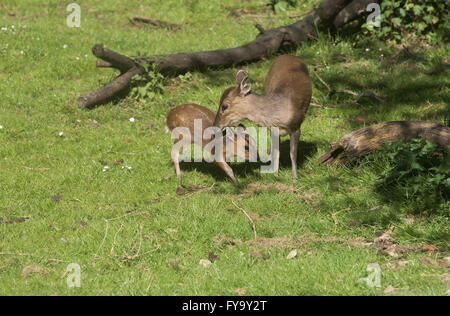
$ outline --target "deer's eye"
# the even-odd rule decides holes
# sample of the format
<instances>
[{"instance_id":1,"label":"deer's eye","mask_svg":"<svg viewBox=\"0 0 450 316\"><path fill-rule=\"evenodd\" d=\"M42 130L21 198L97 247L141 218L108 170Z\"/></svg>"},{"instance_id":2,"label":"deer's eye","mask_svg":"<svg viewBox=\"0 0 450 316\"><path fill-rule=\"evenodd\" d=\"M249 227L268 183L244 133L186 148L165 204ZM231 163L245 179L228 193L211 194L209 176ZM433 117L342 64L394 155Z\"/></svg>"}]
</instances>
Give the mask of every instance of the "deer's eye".
<instances>
[{"instance_id":1,"label":"deer's eye","mask_svg":"<svg viewBox=\"0 0 450 316\"><path fill-rule=\"evenodd\" d=\"M222 112L223 112L228 109L228 106L227 105L223 105L222 108Z\"/></svg>"}]
</instances>

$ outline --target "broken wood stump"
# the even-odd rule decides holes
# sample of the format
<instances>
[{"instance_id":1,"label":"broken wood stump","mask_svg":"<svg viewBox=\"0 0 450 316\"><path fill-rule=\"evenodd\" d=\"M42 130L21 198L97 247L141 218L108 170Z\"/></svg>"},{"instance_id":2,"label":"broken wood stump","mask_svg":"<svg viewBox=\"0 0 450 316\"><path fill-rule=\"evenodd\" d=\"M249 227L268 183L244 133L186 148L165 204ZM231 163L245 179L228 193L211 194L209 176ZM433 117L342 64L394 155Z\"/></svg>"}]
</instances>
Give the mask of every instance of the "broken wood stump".
<instances>
[{"instance_id":1,"label":"broken wood stump","mask_svg":"<svg viewBox=\"0 0 450 316\"><path fill-rule=\"evenodd\" d=\"M345 164L356 160L377 149L385 143L396 142L402 140L408 140L417 137L421 137L431 142L437 143L449 152L450 150L450 128L432 122L412 121L396 121L392 122L387 122L374 125L345 134L339 141L331 144L331 149L319 157L319 162L327 165L331 165L338 162Z\"/></svg>"}]
</instances>

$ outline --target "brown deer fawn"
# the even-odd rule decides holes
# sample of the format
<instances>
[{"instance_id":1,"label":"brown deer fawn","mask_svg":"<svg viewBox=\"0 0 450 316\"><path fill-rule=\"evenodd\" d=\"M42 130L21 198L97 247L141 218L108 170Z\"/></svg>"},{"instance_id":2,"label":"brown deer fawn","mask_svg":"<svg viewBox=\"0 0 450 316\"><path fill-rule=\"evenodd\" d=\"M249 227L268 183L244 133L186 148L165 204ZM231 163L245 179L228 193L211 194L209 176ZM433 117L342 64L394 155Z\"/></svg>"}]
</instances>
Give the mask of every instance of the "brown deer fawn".
<instances>
[{"instance_id":1,"label":"brown deer fawn","mask_svg":"<svg viewBox=\"0 0 450 316\"><path fill-rule=\"evenodd\" d=\"M312 87L307 67L303 61L298 57L287 55L283 55L276 58L270 69L265 82L265 97L251 92L251 85L246 73L242 69L237 73L235 86L227 89L223 92L214 125L220 128L234 126L244 119L248 119L260 126L269 127L279 127L279 136L290 135L290 156L292 163L292 172L293 178L297 178L297 154L300 135L300 127L304 119L311 100L312 92ZM272 145L271 154L274 172L278 172L279 166L279 149Z\"/></svg>"},{"instance_id":2,"label":"brown deer fawn","mask_svg":"<svg viewBox=\"0 0 450 316\"><path fill-rule=\"evenodd\" d=\"M172 131L176 128L181 127L187 128L191 136L191 144L197 144L203 148L213 140L216 135L212 135L209 139L204 137L204 132L206 128L214 126L215 113L204 107L196 104L185 104L175 108L168 113L164 121L166 132ZM231 129L227 131L226 137L223 136L223 146L222 161L214 161L232 180L236 186L238 183L234 175L232 168L226 163L226 160L236 156L244 160L258 161L256 141L246 132L245 127L241 126L240 132L234 133ZM179 163L179 159L181 148L172 148L172 159L174 163L177 178L181 180L181 173ZM201 133L201 138L194 137L195 131L195 120L201 120L202 128L199 132ZM238 149L238 144L244 144L244 151ZM181 134L176 142L182 139L185 135ZM227 137L233 137L230 141L225 141ZM213 148L211 152L213 156L216 150ZM231 136L227 133L233 133Z\"/></svg>"}]
</instances>

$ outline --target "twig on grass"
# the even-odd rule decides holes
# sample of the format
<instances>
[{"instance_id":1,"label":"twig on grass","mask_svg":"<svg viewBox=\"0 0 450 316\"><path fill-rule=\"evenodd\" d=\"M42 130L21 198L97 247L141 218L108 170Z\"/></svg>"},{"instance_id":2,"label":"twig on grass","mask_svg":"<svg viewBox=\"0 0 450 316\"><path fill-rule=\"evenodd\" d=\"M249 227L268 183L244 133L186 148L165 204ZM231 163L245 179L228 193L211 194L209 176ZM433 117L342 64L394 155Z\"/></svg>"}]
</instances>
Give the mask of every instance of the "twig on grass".
<instances>
[{"instance_id":1,"label":"twig on grass","mask_svg":"<svg viewBox=\"0 0 450 316\"><path fill-rule=\"evenodd\" d=\"M348 210L350 209L348 208L341 210L337 212L331 214L331 216L334 222L334 234L338 233L337 232L337 226L339 223L337 218L336 215L343 211Z\"/></svg>"},{"instance_id":2,"label":"twig on grass","mask_svg":"<svg viewBox=\"0 0 450 316\"><path fill-rule=\"evenodd\" d=\"M38 256L33 254L21 253L14 253L0 252L0 256L6 256L25 257L30 257L42 259L58 263L66 263L69 261L64 261L59 259L47 258Z\"/></svg>"},{"instance_id":3,"label":"twig on grass","mask_svg":"<svg viewBox=\"0 0 450 316\"><path fill-rule=\"evenodd\" d=\"M105 230L105 234L103 239L97 251L94 255L94 258L98 258L98 254L104 243L106 239L108 233L109 227L109 223L107 219L105 219L106 225Z\"/></svg>"},{"instance_id":4,"label":"twig on grass","mask_svg":"<svg viewBox=\"0 0 450 316\"><path fill-rule=\"evenodd\" d=\"M254 235L254 239L258 238L257 237L257 234L255 225L253 220L252 219L245 210L240 207L232 200L231 199L232 204L236 207L242 212L243 212L250 221L253 229Z\"/></svg>"},{"instance_id":5,"label":"twig on grass","mask_svg":"<svg viewBox=\"0 0 450 316\"><path fill-rule=\"evenodd\" d=\"M146 289L145 296L148 296L149 291L154 279L153 275L150 271L150 269L145 269L148 271L148 275L149 283Z\"/></svg>"},{"instance_id":6,"label":"twig on grass","mask_svg":"<svg viewBox=\"0 0 450 316\"><path fill-rule=\"evenodd\" d=\"M110 256L113 256L114 255L114 251L117 235L122 231L124 226L123 227L123 223L121 223L119 228L114 237L112 246L110 252Z\"/></svg>"},{"instance_id":7,"label":"twig on grass","mask_svg":"<svg viewBox=\"0 0 450 316\"><path fill-rule=\"evenodd\" d=\"M154 25L152 26L166 28L173 30L180 29L181 25L164 21L154 18L142 16L136 16L129 21L133 24L136 24L136 22L139 22Z\"/></svg>"},{"instance_id":8,"label":"twig on grass","mask_svg":"<svg viewBox=\"0 0 450 316\"><path fill-rule=\"evenodd\" d=\"M132 256L124 255L121 259L122 262L134 260L138 258L146 255L150 253L155 252L160 249L161 249L161 246L158 244L155 249L148 251L139 255L139 254L134 255Z\"/></svg>"},{"instance_id":9,"label":"twig on grass","mask_svg":"<svg viewBox=\"0 0 450 316\"><path fill-rule=\"evenodd\" d=\"M382 98L375 93L370 91L361 93L353 92L355 91L345 89L339 90L332 89L329 84L326 83L318 74L315 69L316 68L312 68L312 71L314 74L323 85L327 88L328 92L327 96L329 97L332 95L339 93L348 94L354 96L355 98L354 102L358 104L362 97L371 97L375 99L381 103L385 102Z\"/></svg>"},{"instance_id":10,"label":"twig on grass","mask_svg":"<svg viewBox=\"0 0 450 316\"><path fill-rule=\"evenodd\" d=\"M26 217L19 217L21 218L16 218L8 220L0 220L0 224L4 224L19 223L27 221L30 218Z\"/></svg>"},{"instance_id":11,"label":"twig on grass","mask_svg":"<svg viewBox=\"0 0 450 316\"><path fill-rule=\"evenodd\" d=\"M7 4L2 3L2 6L5 10L9 16L16 16L16 14L14 12L10 11L6 5Z\"/></svg>"}]
</instances>

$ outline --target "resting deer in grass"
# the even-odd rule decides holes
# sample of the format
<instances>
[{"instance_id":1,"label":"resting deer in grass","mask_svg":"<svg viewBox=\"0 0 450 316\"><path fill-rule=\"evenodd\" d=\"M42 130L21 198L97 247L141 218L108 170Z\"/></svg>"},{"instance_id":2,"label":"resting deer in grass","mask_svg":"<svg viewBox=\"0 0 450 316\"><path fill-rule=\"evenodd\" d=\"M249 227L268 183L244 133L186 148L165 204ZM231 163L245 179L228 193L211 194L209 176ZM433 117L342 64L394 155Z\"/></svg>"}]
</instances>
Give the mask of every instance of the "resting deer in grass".
<instances>
[{"instance_id":1,"label":"resting deer in grass","mask_svg":"<svg viewBox=\"0 0 450 316\"><path fill-rule=\"evenodd\" d=\"M207 145L214 139L215 135L208 137L204 137L205 129L214 125L215 113L204 107L196 104L185 104L175 108L168 113L164 122L166 132L172 131L176 128L181 127L187 128L186 132L190 132L191 142L189 143L196 144L203 148ZM214 161L232 180L236 186L238 183L234 175L232 168L228 165L226 161L236 156L242 160L251 161L258 161L256 141L250 136L242 124L241 127L235 134L232 130L225 131L228 133L221 134L223 138L222 148L223 150L221 159ZM179 164L179 159L181 148L172 148L172 159L174 163L176 175L181 181L181 172ZM195 130L195 121L200 119L202 128L198 131ZM244 144L244 150L239 150L238 145ZM200 137L194 137L196 132L202 133ZM176 142L186 136L181 134ZM215 147L210 153L215 156Z\"/></svg>"},{"instance_id":2,"label":"resting deer in grass","mask_svg":"<svg viewBox=\"0 0 450 316\"><path fill-rule=\"evenodd\" d=\"M290 135L290 155L292 163L292 172L293 178L297 178L297 154L300 135L300 129L310 103L312 94L312 87L307 66L300 58L288 55L283 55L276 58L270 69L265 82L265 97L251 92L251 85L246 73L242 69L237 73L235 86L227 89L223 93L215 120L214 125L220 128L228 126L234 126L244 119L247 119L262 127L279 127L279 136ZM279 149L272 145L271 152L272 161L275 173L279 171Z\"/></svg>"}]
</instances>

